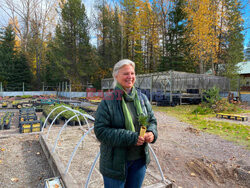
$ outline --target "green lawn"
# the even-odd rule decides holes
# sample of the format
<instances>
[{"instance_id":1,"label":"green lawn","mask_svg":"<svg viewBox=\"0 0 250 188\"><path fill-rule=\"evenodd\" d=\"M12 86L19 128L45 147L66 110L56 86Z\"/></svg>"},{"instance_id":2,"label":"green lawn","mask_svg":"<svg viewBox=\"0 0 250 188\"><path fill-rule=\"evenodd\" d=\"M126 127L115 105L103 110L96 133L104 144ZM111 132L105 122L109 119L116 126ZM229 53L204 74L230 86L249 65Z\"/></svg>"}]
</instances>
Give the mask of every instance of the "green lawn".
<instances>
[{"instance_id":1,"label":"green lawn","mask_svg":"<svg viewBox=\"0 0 250 188\"><path fill-rule=\"evenodd\" d=\"M232 123L209 120L206 118L215 117L216 113L212 113L207 115L202 115L198 114L198 115L192 113L197 106L198 105L181 105L183 106L169 107L163 107L153 106L153 110L156 111L160 111L165 112L170 115L177 117L180 121L185 122L191 124L197 129L210 133L218 135L227 140L229 140L241 145L243 145L247 147L247 149L250 149L250 126L237 124L232 119ZM242 113L245 112L245 113L249 113L249 111L242 111Z\"/></svg>"}]
</instances>

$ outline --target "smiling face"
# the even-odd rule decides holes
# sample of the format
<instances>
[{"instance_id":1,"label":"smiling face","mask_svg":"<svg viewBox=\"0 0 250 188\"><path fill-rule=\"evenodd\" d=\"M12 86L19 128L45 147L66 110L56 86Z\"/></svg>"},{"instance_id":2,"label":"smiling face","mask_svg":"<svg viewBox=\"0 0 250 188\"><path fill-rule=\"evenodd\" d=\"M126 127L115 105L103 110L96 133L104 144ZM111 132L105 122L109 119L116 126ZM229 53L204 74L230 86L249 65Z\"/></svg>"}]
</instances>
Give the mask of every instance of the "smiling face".
<instances>
[{"instance_id":1,"label":"smiling face","mask_svg":"<svg viewBox=\"0 0 250 188\"><path fill-rule=\"evenodd\" d=\"M115 76L117 81L126 91L130 90L133 86L135 82L135 71L132 65L124 65L124 66L120 68L117 75Z\"/></svg>"}]
</instances>

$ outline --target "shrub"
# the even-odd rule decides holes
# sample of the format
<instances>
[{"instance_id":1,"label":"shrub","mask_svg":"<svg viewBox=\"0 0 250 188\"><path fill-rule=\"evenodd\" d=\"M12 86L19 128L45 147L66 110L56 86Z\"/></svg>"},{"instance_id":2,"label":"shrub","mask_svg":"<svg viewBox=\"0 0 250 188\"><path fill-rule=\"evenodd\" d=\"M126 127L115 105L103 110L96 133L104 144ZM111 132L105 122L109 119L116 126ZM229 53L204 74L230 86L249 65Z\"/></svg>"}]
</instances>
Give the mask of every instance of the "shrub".
<instances>
[{"instance_id":1,"label":"shrub","mask_svg":"<svg viewBox=\"0 0 250 188\"><path fill-rule=\"evenodd\" d=\"M195 114L199 114L203 115L215 112L216 113L224 112L227 113L236 112L240 112L241 110L238 106L237 104L232 104L228 102L226 98L222 98L222 99L215 102L215 104L211 105L211 107L206 103L202 103L191 113Z\"/></svg>"},{"instance_id":2,"label":"shrub","mask_svg":"<svg viewBox=\"0 0 250 188\"><path fill-rule=\"evenodd\" d=\"M22 95L24 96L20 96L23 98L32 98L32 95Z\"/></svg>"},{"instance_id":3,"label":"shrub","mask_svg":"<svg viewBox=\"0 0 250 188\"><path fill-rule=\"evenodd\" d=\"M219 112L236 112L241 110L238 106L237 104L231 104L226 100L228 99L224 98L220 100L215 103L216 104L212 106L212 107L214 111L214 112L218 113Z\"/></svg>"},{"instance_id":4,"label":"shrub","mask_svg":"<svg viewBox=\"0 0 250 188\"><path fill-rule=\"evenodd\" d=\"M211 113L213 113L213 110L205 105L204 104L205 103L200 104L192 113L194 114L198 114L205 115Z\"/></svg>"},{"instance_id":5,"label":"shrub","mask_svg":"<svg viewBox=\"0 0 250 188\"><path fill-rule=\"evenodd\" d=\"M217 101L221 100L221 98L219 94L219 88L218 88L214 86L213 88L206 90L203 92L204 102L206 102L209 107L212 107L212 105L216 104Z\"/></svg>"}]
</instances>

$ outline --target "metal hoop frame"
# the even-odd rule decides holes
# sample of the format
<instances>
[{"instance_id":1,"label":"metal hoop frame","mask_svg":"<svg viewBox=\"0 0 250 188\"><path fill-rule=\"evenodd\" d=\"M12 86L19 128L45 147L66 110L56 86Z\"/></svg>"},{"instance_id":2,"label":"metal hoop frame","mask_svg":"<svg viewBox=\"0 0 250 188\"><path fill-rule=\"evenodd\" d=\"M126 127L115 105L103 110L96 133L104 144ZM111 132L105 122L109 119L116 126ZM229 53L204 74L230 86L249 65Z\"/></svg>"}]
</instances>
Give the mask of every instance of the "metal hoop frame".
<instances>
[{"instance_id":1,"label":"metal hoop frame","mask_svg":"<svg viewBox=\"0 0 250 188\"><path fill-rule=\"evenodd\" d=\"M63 113L67 111L71 111L75 113L75 115L68 119L65 123L60 130L58 134L52 150L52 153L54 153L57 145L57 143L63 130L68 124L69 121L74 118L77 117L78 120L82 130L84 130L83 129L78 116L80 115L84 117L84 118L87 123L88 127L88 131L86 132L85 133L78 142L74 149L68 162L67 165L66 169L64 173L67 174L69 170L71 163L75 155L75 154L81 143L84 139L94 128L94 126L93 125L90 129L89 124L87 118L88 118L94 121L95 119L91 116L86 114L82 114L82 113L76 110L74 110L66 106L62 105L62 106L57 107L52 110L47 117L43 125L41 132L43 132L45 126L51 114L57 109L63 107L66 109L57 114L57 116L53 119L52 123L51 123L46 136L46 140L48 138L50 130L56 119ZM85 188L87 188L93 172L93 170L96 164L98 159L100 156L100 151L99 151L96 156L94 160L87 178L87 180L85 184ZM157 157L154 151L150 145L149 143L148 145L150 150L156 162L161 175L162 181L164 183L165 183L165 179L160 165Z\"/></svg>"}]
</instances>

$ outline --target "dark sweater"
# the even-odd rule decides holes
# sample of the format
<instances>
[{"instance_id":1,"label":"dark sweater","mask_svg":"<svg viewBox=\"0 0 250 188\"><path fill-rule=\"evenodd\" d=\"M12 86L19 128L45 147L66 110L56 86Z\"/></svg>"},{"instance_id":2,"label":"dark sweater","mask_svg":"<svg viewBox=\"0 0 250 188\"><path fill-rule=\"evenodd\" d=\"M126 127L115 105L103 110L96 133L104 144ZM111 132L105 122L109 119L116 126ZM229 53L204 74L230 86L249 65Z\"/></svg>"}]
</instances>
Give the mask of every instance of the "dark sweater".
<instances>
[{"instance_id":1,"label":"dark sweater","mask_svg":"<svg viewBox=\"0 0 250 188\"><path fill-rule=\"evenodd\" d=\"M127 160L130 161L139 159L145 157L144 145L140 146L132 145L134 146L129 146L127 152ZM127 107L131 115L135 129L135 131L139 133L140 132L140 128L138 120L138 118L135 106L133 101L127 101L129 100L125 98L125 101L127 105Z\"/></svg>"}]
</instances>

